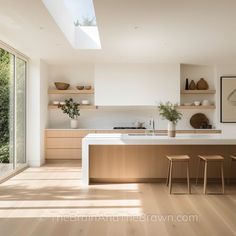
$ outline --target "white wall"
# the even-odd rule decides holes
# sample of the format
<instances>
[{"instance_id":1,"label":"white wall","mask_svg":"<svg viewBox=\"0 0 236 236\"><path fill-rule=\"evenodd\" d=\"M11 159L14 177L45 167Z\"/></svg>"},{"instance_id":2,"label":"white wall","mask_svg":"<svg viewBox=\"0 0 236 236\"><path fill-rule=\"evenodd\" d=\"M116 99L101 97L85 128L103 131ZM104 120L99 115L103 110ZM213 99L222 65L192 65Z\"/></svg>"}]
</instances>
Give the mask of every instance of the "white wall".
<instances>
[{"instance_id":1,"label":"white wall","mask_svg":"<svg viewBox=\"0 0 236 236\"><path fill-rule=\"evenodd\" d=\"M146 107L140 106L132 107L128 106L124 107L119 106L113 107L100 107L96 110L81 110L81 115L79 118L79 128L98 128L102 129L111 128L114 126L133 126L135 121L138 120L146 122L148 124L149 119L153 116L156 120L158 130L159 129L166 129L167 125L167 121L161 120L158 116L157 108L155 106L151 107ZM53 86L53 82L58 81L64 81L68 82L72 85L83 84L90 84L90 85L94 83L94 66L91 64L85 64L83 65L80 64L72 66L50 66L49 71L49 86ZM53 109L49 111L49 122L48 127L57 128L69 128L69 118L59 110ZM197 111L195 110L191 111L187 110L183 110L184 117L179 123L177 128L182 129L191 129L189 122L191 115ZM59 95L50 95L49 100L64 100L66 97ZM213 118L212 111L207 111L206 113L212 123ZM77 96L70 96L76 99L81 100L84 96L79 97ZM86 98L92 100L93 96L87 96ZM179 94L179 86L176 93ZM178 83L180 86L180 82L178 78ZM142 93L139 97L143 97ZM123 94L121 92L121 97ZM214 80L214 77L211 79Z\"/></svg>"},{"instance_id":2,"label":"white wall","mask_svg":"<svg viewBox=\"0 0 236 236\"><path fill-rule=\"evenodd\" d=\"M40 60L35 60L31 59L29 63L29 70L27 88L27 107L28 105L27 114L27 160L30 166L39 166L42 164L41 161L41 153L40 142L41 144L40 135L41 134L40 127L40 96L41 98L40 91Z\"/></svg>"},{"instance_id":3,"label":"white wall","mask_svg":"<svg viewBox=\"0 0 236 236\"><path fill-rule=\"evenodd\" d=\"M48 125L48 66L44 61L40 60L40 151L40 157L41 163L44 163L45 159L45 148L44 137L45 129Z\"/></svg>"},{"instance_id":4,"label":"white wall","mask_svg":"<svg viewBox=\"0 0 236 236\"><path fill-rule=\"evenodd\" d=\"M75 86L80 84L87 85L94 85L94 65L92 64L78 64L76 65L67 66L59 65L53 65L49 67L49 76L48 80L49 84L50 87L54 87L54 82L58 81L59 82L65 82L70 83L72 87L76 87Z\"/></svg>"},{"instance_id":5,"label":"white wall","mask_svg":"<svg viewBox=\"0 0 236 236\"><path fill-rule=\"evenodd\" d=\"M30 166L41 166L44 162L44 130L47 126L48 119L47 112L47 108L48 100L47 96L48 83L47 64L41 60L37 59L29 61L29 73L27 87L28 94L27 99L27 109L28 107L27 114L27 159Z\"/></svg>"},{"instance_id":6,"label":"white wall","mask_svg":"<svg viewBox=\"0 0 236 236\"><path fill-rule=\"evenodd\" d=\"M180 64L96 64L95 69L95 104L99 106L152 106L161 101L170 101L178 104L180 100Z\"/></svg>"}]
</instances>

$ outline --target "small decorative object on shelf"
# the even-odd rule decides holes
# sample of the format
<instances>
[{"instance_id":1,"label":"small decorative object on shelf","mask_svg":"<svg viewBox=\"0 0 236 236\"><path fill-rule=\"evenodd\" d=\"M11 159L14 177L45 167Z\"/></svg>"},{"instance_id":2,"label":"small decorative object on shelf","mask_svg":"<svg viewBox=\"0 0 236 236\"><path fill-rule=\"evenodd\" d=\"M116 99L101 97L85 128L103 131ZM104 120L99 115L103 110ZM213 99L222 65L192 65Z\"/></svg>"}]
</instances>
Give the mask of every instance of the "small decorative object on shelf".
<instances>
[{"instance_id":1,"label":"small decorative object on shelf","mask_svg":"<svg viewBox=\"0 0 236 236\"><path fill-rule=\"evenodd\" d=\"M179 120L181 120L182 116L182 112L181 114L178 110L177 112L178 104L173 104L170 102L166 102L165 104L161 103L158 106L159 113L161 117L167 120L168 120L168 136L171 137L175 137L176 135L176 126Z\"/></svg>"},{"instance_id":2,"label":"small decorative object on shelf","mask_svg":"<svg viewBox=\"0 0 236 236\"><path fill-rule=\"evenodd\" d=\"M196 89L196 85L194 81L195 80L191 80L191 81L188 88L190 90L195 90Z\"/></svg>"},{"instance_id":3,"label":"small decorative object on shelf","mask_svg":"<svg viewBox=\"0 0 236 236\"><path fill-rule=\"evenodd\" d=\"M211 105L210 101L205 99L205 101L204 99L201 103L202 106L210 106Z\"/></svg>"},{"instance_id":4,"label":"small decorative object on shelf","mask_svg":"<svg viewBox=\"0 0 236 236\"><path fill-rule=\"evenodd\" d=\"M84 86L77 86L75 87L79 90L83 90L84 88Z\"/></svg>"},{"instance_id":5,"label":"small decorative object on shelf","mask_svg":"<svg viewBox=\"0 0 236 236\"><path fill-rule=\"evenodd\" d=\"M190 122L191 126L196 129L201 129L206 128L204 129L208 128L212 128L213 127L209 125L209 120L206 116L205 114L201 113L197 113L195 114L191 117Z\"/></svg>"},{"instance_id":6,"label":"small decorative object on shelf","mask_svg":"<svg viewBox=\"0 0 236 236\"><path fill-rule=\"evenodd\" d=\"M188 78L186 78L185 85L185 90L188 90L189 88L189 83Z\"/></svg>"},{"instance_id":7,"label":"small decorative object on shelf","mask_svg":"<svg viewBox=\"0 0 236 236\"><path fill-rule=\"evenodd\" d=\"M197 83L196 87L197 87L198 90L208 90L209 88L209 86L207 82L204 78L201 78Z\"/></svg>"},{"instance_id":8,"label":"small decorative object on shelf","mask_svg":"<svg viewBox=\"0 0 236 236\"><path fill-rule=\"evenodd\" d=\"M91 90L92 88L92 86L85 86L84 89L87 90Z\"/></svg>"},{"instance_id":9,"label":"small decorative object on shelf","mask_svg":"<svg viewBox=\"0 0 236 236\"><path fill-rule=\"evenodd\" d=\"M90 101L86 99L85 99L81 101L81 104L84 105L89 105L90 103Z\"/></svg>"},{"instance_id":10,"label":"small decorative object on shelf","mask_svg":"<svg viewBox=\"0 0 236 236\"><path fill-rule=\"evenodd\" d=\"M65 103L64 105L59 104L58 107L61 108L62 111L69 116L70 119L71 117L71 128L75 128L74 129L78 127L78 118L80 115L79 103L74 102L72 98L71 98L67 100L66 98Z\"/></svg>"},{"instance_id":11,"label":"small decorative object on shelf","mask_svg":"<svg viewBox=\"0 0 236 236\"><path fill-rule=\"evenodd\" d=\"M199 101L194 101L194 105L196 106L200 106L201 104L201 102Z\"/></svg>"},{"instance_id":12,"label":"small decorative object on shelf","mask_svg":"<svg viewBox=\"0 0 236 236\"><path fill-rule=\"evenodd\" d=\"M59 90L67 90L69 88L70 84L61 82L56 82L54 83L56 88Z\"/></svg>"}]
</instances>

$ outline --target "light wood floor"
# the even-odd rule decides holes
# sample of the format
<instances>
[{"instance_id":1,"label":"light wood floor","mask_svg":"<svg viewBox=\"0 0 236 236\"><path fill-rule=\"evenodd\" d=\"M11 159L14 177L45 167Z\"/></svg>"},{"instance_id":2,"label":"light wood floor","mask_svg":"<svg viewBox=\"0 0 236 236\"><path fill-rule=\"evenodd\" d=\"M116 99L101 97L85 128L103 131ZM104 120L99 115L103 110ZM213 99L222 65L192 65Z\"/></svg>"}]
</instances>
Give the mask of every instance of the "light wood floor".
<instances>
[{"instance_id":1,"label":"light wood floor","mask_svg":"<svg viewBox=\"0 0 236 236\"><path fill-rule=\"evenodd\" d=\"M163 184L118 184L96 185L86 187L81 185L81 163L77 161L61 162L49 163L40 168L30 168L0 185L0 236L57 235L70 236L74 235L109 236L137 235L143 236L150 235L172 235L176 236L191 235L222 235L227 236L236 235L236 185L226 186L226 195L202 195L202 185L192 187L193 195L181 194L169 195L167 187ZM186 184L175 184L172 191L185 192ZM220 186L211 185L209 190L220 191Z\"/></svg>"}]
</instances>

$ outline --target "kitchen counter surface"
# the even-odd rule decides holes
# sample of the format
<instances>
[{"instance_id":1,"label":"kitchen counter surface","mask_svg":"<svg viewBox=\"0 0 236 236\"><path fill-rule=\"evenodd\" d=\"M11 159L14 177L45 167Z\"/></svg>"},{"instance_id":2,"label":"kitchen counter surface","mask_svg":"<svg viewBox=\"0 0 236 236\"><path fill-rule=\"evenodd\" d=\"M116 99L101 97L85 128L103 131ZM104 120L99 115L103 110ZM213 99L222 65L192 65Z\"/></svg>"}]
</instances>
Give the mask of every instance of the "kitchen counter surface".
<instances>
[{"instance_id":1,"label":"kitchen counter surface","mask_svg":"<svg viewBox=\"0 0 236 236\"><path fill-rule=\"evenodd\" d=\"M133 135L125 134L88 134L83 140L83 145L103 145L101 144L111 145L115 144L120 145L137 145L141 144L154 145L158 144L165 145L183 145L181 144L188 145L236 145L236 137L219 134L177 134L175 138L172 138L162 134L158 135L132 134Z\"/></svg>"},{"instance_id":2,"label":"kitchen counter surface","mask_svg":"<svg viewBox=\"0 0 236 236\"><path fill-rule=\"evenodd\" d=\"M65 131L81 131L85 130L90 131L111 131L113 130L117 132L118 131L138 131L142 132L147 131L148 133L149 129L122 129L104 128L79 128L75 129L69 128L47 128L44 130L48 131L46 130ZM176 131L178 132L176 133L181 132L214 132L220 133L222 131L218 129L180 129ZM167 132L167 130L155 130L156 133L161 132L159 133Z\"/></svg>"}]
</instances>

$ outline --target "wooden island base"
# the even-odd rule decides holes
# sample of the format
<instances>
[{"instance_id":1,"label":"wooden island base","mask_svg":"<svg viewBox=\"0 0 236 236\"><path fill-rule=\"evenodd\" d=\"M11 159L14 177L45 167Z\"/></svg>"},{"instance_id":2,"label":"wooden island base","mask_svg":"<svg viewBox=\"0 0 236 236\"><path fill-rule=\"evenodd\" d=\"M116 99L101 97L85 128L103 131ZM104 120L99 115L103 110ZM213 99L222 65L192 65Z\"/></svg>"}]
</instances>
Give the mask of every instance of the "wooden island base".
<instances>
[{"instance_id":1,"label":"wooden island base","mask_svg":"<svg viewBox=\"0 0 236 236\"><path fill-rule=\"evenodd\" d=\"M89 145L89 183L118 183L141 182L159 182L165 180L167 173L168 163L166 155L188 155L191 157L190 164L190 177L195 178L196 176L198 160L198 155L209 155L214 154L221 155L225 157L224 165L225 177L229 177L230 173L229 162L229 156L236 153L236 145ZM173 177L186 180L186 167L182 164L176 164L173 173ZM209 166L208 178L220 178L220 166L218 167L216 163L211 163ZM203 164L201 164L200 173L201 178L203 175ZM236 177L235 171L232 177Z\"/></svg>"}]
</instances>

